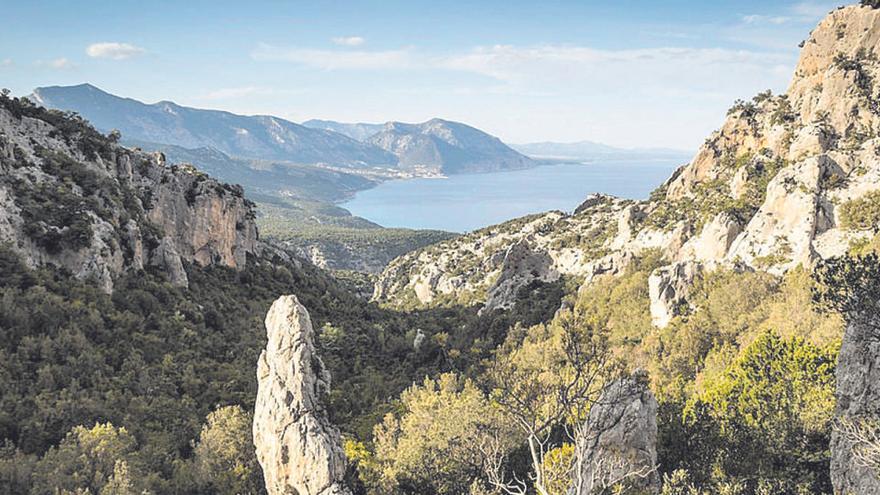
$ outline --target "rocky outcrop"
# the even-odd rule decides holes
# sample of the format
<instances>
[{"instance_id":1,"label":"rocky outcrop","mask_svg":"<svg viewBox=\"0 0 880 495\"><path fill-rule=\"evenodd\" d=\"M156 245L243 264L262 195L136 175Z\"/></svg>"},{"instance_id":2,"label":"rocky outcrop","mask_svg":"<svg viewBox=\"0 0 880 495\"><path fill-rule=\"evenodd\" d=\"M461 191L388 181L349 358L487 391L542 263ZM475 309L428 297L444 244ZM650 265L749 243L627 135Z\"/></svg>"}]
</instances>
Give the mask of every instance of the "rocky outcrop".
<instances>
[{"instance_id":1,"label":"rocky outcrop","mask_svg":"<svg viewBox=\"0 0 880 495\"><path fill-rule=\"evenodd\" d=\"M522 218L474 232L415 251L396 259L382 272L375 285L374 299L382 303L397 306L411 305L424 306L452 303L479 304L487 308L510 308L519 289L534 280L553 282L563 276L593 278L611 271L621 270L631 257L613 254L608 247L617 234L619 214L633 202L602 195L589 198L573 215L556 211ZM655 236L644 235L631 245L634 250L660 246L668 242L668 233L659 233Z\"/></svg>"},{"instance_id":2,"label":"rocky outcrop","mask_svg":"<svg viewBox=\"0 0 880 495\"><path fill-rule=\"evenodd\" d=\"M162 154L149 154L121 147L82 122L9 100L0 109L0 168L0 242L7 242L29 266L52 265L66 269L81 278L93 278L107 291L111 291L116 277L124 272L152 266L160 269L177 285L188 284L184 264L219 265L239 268L244 266L248 254L259 249L252 205L244 198L241 188L220 183L188 166L167 164Z\"/></svg>"},{"instance_id":3,"label":"rocky outcrop","mask_svg":"<svg viewBox=\"0 0 880 495\"><path fill-rule=\"evenodd\" d=\"M287 295L275 301L267 314L265 322L268 339L267 346L260 356L257 370L258 386L253 425L253 435L258 460L262 468L268 495L342 495L351 493L343 484L346 465L340 434L329 421L322 400L330 387L330 377L315 349L313 328L307 311L293 295Z\"/></svg>"},{"instance_id":4,"label":"rocky outcrop","mask_svg":"<svg viewBox=\"0 0 880 495\"><path fill-rule=\"evenodd\" d=\"M530 248L536 256L546 253L552 260L551 269L557 273L581 278L589 285L599 276L622 274L630 262L649 249L659 250L671 264L652 277L654 322L665 325L674 314L673 307L684 307L687 281L672 283L668 276L681 270L681 263L696 262L706 270L725 268L765 270L778 275L801 264L810 267L819 260L846 253L851 243L874 234L842 225L842 205L880 189L880 139L875 134L880 125L880 61L875 52L880 43L880 10L857 4L832 11L806 39L793 79L786 94L776 95L767 92L734 104L721 128L710 135L690 163L682 167L646 201L628 203L605 197L588 199L572 216L555 213L512 221L393 261L379 279L374 296L383 303L415 299L420 306L445 303L466 293L484 303L499 279L501 253L525 236L531 237ZM461 274L463 266L482 270L483 277Z\"/></svg>"},{"instance_id":5,"label":"rocky outcrop","mask_svg":"<svg viewBox=\"0 0 880 495\"><path fill-rule=\"evenodd\" d=\"M690 289L701 272L703 268L701 264L693 262L681 262L656 269L649 277L648 282L650 305L650 312L653 324L660 328L666 327L674 317L683 314L688 306L687 299Z\"/></svg>"},{"instance_id":6,"label":"rocky outcrop","mask_svg":"<svg viewBox=\"0 0 880 495\"><path fill-rule=\"evenodd\" d=\"M549 281L558 279L559 275L552 269L553 259L545 252L532 249L528 239L522 239L510 247L505 253L500 275L498 279L490 291L483 309L489 311L497 309L511 309L515 303L518 289L535 280Z\"/></svg>"},{"instance_id":7,"label":"rocky outcrop","mask_svg":"<svg viewBox=\"0 0 880 495\"><path fill-rule=\"evenodd\" d=\"M578 456L581 468L579 474L575 476L570 495L590 495L602 493L616 485L630 489L626 493L657 494L660 490L660 480L657 471L657 421L658 403L648 388L646 377L639 373L631 377L623 378L611 383L605 390L596 404L591 408L583 434L577 441Z\"/></svg>"},{"instance_id":8,"label":"rocky outcrop","mask_svg":"<svg viewBox=\"0 0 880 495\"><path fill-rule=\"evenodd\" d=\"M854 456L854 450L864 447L857 436L850 434L854 428L861 428L866 420L875 424L880 417L880 336L880 327L875 318L856 318L848 323L838 359L837 369L836 412L838 426L833 430L831 446L831 475L836 494L880 494L880 474L872 467L865 466Z\"/></svg>"}]
</instances>

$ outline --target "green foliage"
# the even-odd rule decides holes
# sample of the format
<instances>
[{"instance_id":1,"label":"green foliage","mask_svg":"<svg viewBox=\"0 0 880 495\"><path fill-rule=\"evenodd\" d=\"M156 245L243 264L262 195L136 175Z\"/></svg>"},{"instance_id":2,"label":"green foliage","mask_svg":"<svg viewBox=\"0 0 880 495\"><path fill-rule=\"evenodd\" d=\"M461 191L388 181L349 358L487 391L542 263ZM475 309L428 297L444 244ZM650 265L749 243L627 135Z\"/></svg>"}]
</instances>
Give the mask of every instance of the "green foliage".
<instances>
[{"instance_id":1,"label":"green foliage","mask_svg":"<svg viewBox=\"0 0 880 495\"><path fill-rule=\"evenodd\" d=\"M840 205L840 224L842 228L852 230L871 230L875 231L880 229L880 191L872 191L857 199L849 200Z\"/></svg>"},{"instance_id":2,"label":"green foliage","mask_svg":"<svg viewBox=\"0 0 880 495\"><path fill-rule=\"evenodd\" d=\"M37 465L32 479L33 484L29 493L36 495L60 493L64 494L85 493L123 495L139 493L140 489L135 489L133 480L143 481L143 476L135 466L139 464L136 457L137 443L133 435L124 428L117 428L109 423L95 425L92 429L80 426L74 428L57 447L50 449Z\"/></svg>"},{"instance_id":3,"label":"green foliage","mask_svg":"<svg viewBox=\"0 0 880 495\"><path fill-rule=\"evenodd\" d=\"M717 446L707 459L712 459L713 477L720 479L737 479L755 487L758 480L777 485L786 492L809 489L811 493L830 493L829 458L830 423L834 405L834 371L837 347L819 348L797 338L783 339L769 331L750 344L721 376L707 384L703 392L688 404L685 413L688 422L694 424L710 420L717 426Z\"/></svg>"},{"instance_id":4,"label":"green foliage","mask_svg":"<svg viewBox=\"0 0 880 495\"><path fill-rule=\"evenodd\" d=\"M231 495L260 492L263 481L262 473L256 460L252 436L252 416L238 406L224 406L208 415L207 422L202 428L194 450L194 461L196 477L204 489L213 493Z\"/></svg>"},{"instance_id":5,"label":"green foliage","mask_svg":"<svg viewBox=\"0 0 880 495\"><path fill-rule=\"evenodd\" d=\"M426 379L422 386L413 386L401 395L399 415L387 415L382 423L376 427L375 439L376 447L375 462L378 475L365 477L364 481L378 478L381 485L367 488L378 491L384 489L396 493L430 493L454 495L467 492L470 486L482 478L486 454L481 448L498 438L504 439L502 448L508 448L518 439L513 428L501 413L472 382L452 374L443 374L436 380Z\"/></svg>"},{"instance_id":6,"label":"green foliage","mask_svg":"<svg viewBox=\"0 0 880 495\"><path fill-rule=\"evenodd\" d=\"M814 300L824 308L830 310L838 312L849 321L865 317L869 321L873 321L876 310L876 302L880 293L880 255L872 253L863 256L855 257L846 256L827 259L819 263L816 270L816 278L818 283L813 292Z\"/></svg>"}]
</instances>

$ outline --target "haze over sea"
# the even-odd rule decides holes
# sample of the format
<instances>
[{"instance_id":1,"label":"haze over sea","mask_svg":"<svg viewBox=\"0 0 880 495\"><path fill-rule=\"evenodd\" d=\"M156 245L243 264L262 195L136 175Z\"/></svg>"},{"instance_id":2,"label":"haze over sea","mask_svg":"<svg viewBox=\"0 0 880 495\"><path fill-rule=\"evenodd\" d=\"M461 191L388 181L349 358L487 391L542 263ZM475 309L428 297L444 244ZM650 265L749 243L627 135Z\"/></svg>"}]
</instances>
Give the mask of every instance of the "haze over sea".
<instances>
[{"instance_id":1,"label":"haze over sea","mask_svg":"<svg viewBox=\"0 0 880 495\"><path fill-rule=\"evenodd\" d=\"M387 227L399 227L467 232L524 215L552 210L572 211L590 194L600 192L630 199L644 199L667 179L676 168L687 161L686 157L672 158L654 158L546 165L519 171L484 174L456 175L441 179L419 179L390 181L368 190L359 192L355 198L341 205L353 213Z\"/></svg>"}]
</instances>

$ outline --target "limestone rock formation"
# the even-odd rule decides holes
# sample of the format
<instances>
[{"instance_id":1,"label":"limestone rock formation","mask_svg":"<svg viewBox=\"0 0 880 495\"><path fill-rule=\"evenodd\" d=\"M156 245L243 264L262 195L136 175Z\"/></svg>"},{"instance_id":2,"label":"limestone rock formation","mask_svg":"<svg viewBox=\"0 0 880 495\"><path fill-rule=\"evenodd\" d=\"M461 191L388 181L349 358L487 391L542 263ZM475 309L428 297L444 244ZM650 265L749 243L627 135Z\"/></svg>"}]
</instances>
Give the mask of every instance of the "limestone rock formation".
<instances>
[{"instance_id":1,"label":"limestone rock formation","mask_svg":"<svg viewBox=\"0 0 880 495\"><path fill-rule=\"evenodd\" d=\"M257 374L258 386L253 425L253 435L258 460L263 470L267 492L271 495L343 495L351 493L343 484L346 462L339 431L329 421L322 400L330 385L330 377L315 349L313 328L307 311L293 295L281 297L272 304L265 321L268 339L267 346L259 358Z\"/></svg>"},{"instance_id":2,"label":"limestone rock formation","mask_svg":"<svg viewBox=\"0 0 880 495\"><path fill-rule=\"evenodd\" d=\"M655 494L660 492L660 480L657 471L657 421L658 403L648 388L646 377L638 373L632 377L622 378L610 384L590 411L584 434L577 441L576 447L582 462L580 474L575 476L570 495L591 495L601 492L619 483L638 493Z\"/></svg>"},{"instance_id":3,"label":"limestone rock formation","mask_svg":"<svg viewBox=\"0 0 880 495\"><path fill-rule=\"evenodd\" d=\"M865 420L877 420L880 416L880 333L880 328L875 320L857 319L848 324L838 359L837 370L837 406L836 415L841 424L857 425ZM836 494L880 494L880 475L871 467L867 467L857 461L853 453L853 448L860 448L855 439L844 433L844 429L836 427L832 434L831 453L831 475Z\"/></svg>"},{"instance_id":4,"label":"limestone rock formation","mask_svg":"<svg viewBox=\"0 0 880 495\"><path fill-rule=\"evenodd\" d=\"M580 278L589 285L600 275L622 274L628 264L650 250L658 251L671 263L662 273L676 273L677 263L698 262L707 270L734 268L765 270L778 275L801 264L810 267L819 260L845 253L853 242L872 236L873 232L842 224L842 205L880 189L880 84L880 58L876 54L880 41L880 9L853 5L832 11L807 38L787 94L760 93L751 100L735 102L721 128L710 135L691 162L677 170L647 201L627 202L605 196L590 198L571 215L556 212L515 220L417 251L393 261L378 279L374 298L387 304L413 303L426 307L463 299L484 304L500 279L502 253L527 235L534 255L548 254L552 272ZM655 322L669 321L669 304L655 305ZM512 292L515 279L527 284L530 277L506 278L505 293ZM672 302L682 303L684 291L676 289ZM658 290L662 278L654 278Z\"/></svg>"},{"instance_id":5,"label":"limestone rock formation","mask_svg":"<svg viewBox=\"0 0 880 495\"><path fill-rule=\"evenodd\" d=\"M184 263L194 263L205 266L216 264L237 268L245 264L247 254L259 250L253 209L239 187L222 184L186 165L167 165L163 154L149 154L119 146L84 123L61 119L45 110L7 102L0 110L0 202L0 242L6 242L31 266L52 265L69 270L80 278L95 278L106 291L112 290L115 277L128 270L138 270L150 265L160 267L177 285L187 285ZM45 188L51 188L56 201L50 205L45 200Z\"/></svg>"},{"instance_id":6,"label":"limestone rock formation","mask_svg":"<svg viewBox=\"0 0 880 495\"><path fill-rule=\"evenodd\" d=\"M702 264L688 261L677 263L656 269L649 277L648 284L650 303L650 312L653 324L660 328L666 327L674 317L682 314L683 307L686 307L688 293L695 280L702 270Z\"/></svg>"},{"instance_id":7,"label":"limestone rock formation","mask_svg":"<svg viewBox=\"0 0 880 495\"><path fill-rule=\"evenodd\" d=\"M505 254L499 278L490 291L483 310L506 309L512 308L516 301L516 293L519 288L534 280L548 281L557 279L559 275L552 268L553 260L546 252L532 249L528 239L522 239L510 247Z\"/></svg>"}]
</instances>

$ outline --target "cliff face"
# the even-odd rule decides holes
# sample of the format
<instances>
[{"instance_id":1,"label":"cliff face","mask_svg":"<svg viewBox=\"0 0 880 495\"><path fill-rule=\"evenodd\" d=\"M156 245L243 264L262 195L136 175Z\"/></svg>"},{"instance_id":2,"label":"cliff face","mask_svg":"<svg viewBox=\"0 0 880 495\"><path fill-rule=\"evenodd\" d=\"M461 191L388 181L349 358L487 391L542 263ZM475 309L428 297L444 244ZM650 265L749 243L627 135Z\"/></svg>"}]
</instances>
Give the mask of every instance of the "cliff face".
<instances>
[{"instance_id":1,"label":"cliff face","mask_svg":"<svg viewBox=\"0 0 880 495\"><path fill-rule=\"evenodd\" d=\"M328 420L322 401L330 386L330 376L316 352L314 344L314 331L307 311L294 296L283 296L274 302L265 320L268 342L258 361L258 387L253 426L253 435L258 459L262 467L268 495L340 495L351 493L343 484L346 467L340 434Z\"/></svg>"},{"instance_id":2,"label":"cliff face","mask_svg":"<svg viewBox=\"0 0 880 495\"><path fill-rule=\"evenodd\" d=\"M651 312L658 325L665 325L682 307L690 281L677 277L723 266L781 273L800 264L810 266L819 259L844 254L852 242L872 236L870 229L841 225L841 207L880 188L880 87L877 83L880 67L875 48L880 40L880 10L853 5L835 11L822 21L806 42L791 84L785 95L760 94L751 101L735 103L721 128L710 136L691 162L681 168L646 201L627 204L610 198L605 201L621 205L608 211L585 206L573 215L547 214L539 221L514 221L418 251L393 261L376 284L375 298L392 304L415 299L419 305L432 305L473 291L477 303L485 303L497 280L487 276L462 282L456 273L464 259L467 266L481 266L490 275L500 273L501 253L526 236L533 235L541 240L528 245L537 258L548 254L554 260L546 271L537 270L538 278L553 279L553 271L583 276L587 284L597 275L619 273L624 265L648 249L660 249L671 264L657 273L658 285L675 288L675 295L657 289ZM590 249L574 246L559 263L562 250L554 249L576 234L582 237L596 221L606 226L605 234L589 242ZM515 285L522 287L535 267L525 263ZM527 229L540 222L556 226L532 235ZM677 263L691 263L687 270L675 269ZM511 293L517 288L508 284L504 291Z\"/></svg>"},{"instance_id":3,"label":"cliff face","mask_svg":"<svg viewBox=\"0 0 880 495\"><path fill-rule=\"evenodd\" d=\"M148 154L118 146L81 121L5 98L0 109L0 241L9 243L30 266L49 264L69 270L81 278L94 277L106 291L112 290L114 277L125 271L155 266L165 271L175 284L187 285L184 263L238 267L245 263L247 254L258 250L257 233L250 204L244 199L240 188L221 184L187 166L168 166L161 154Z\"/></svg>"}]
</instances>

